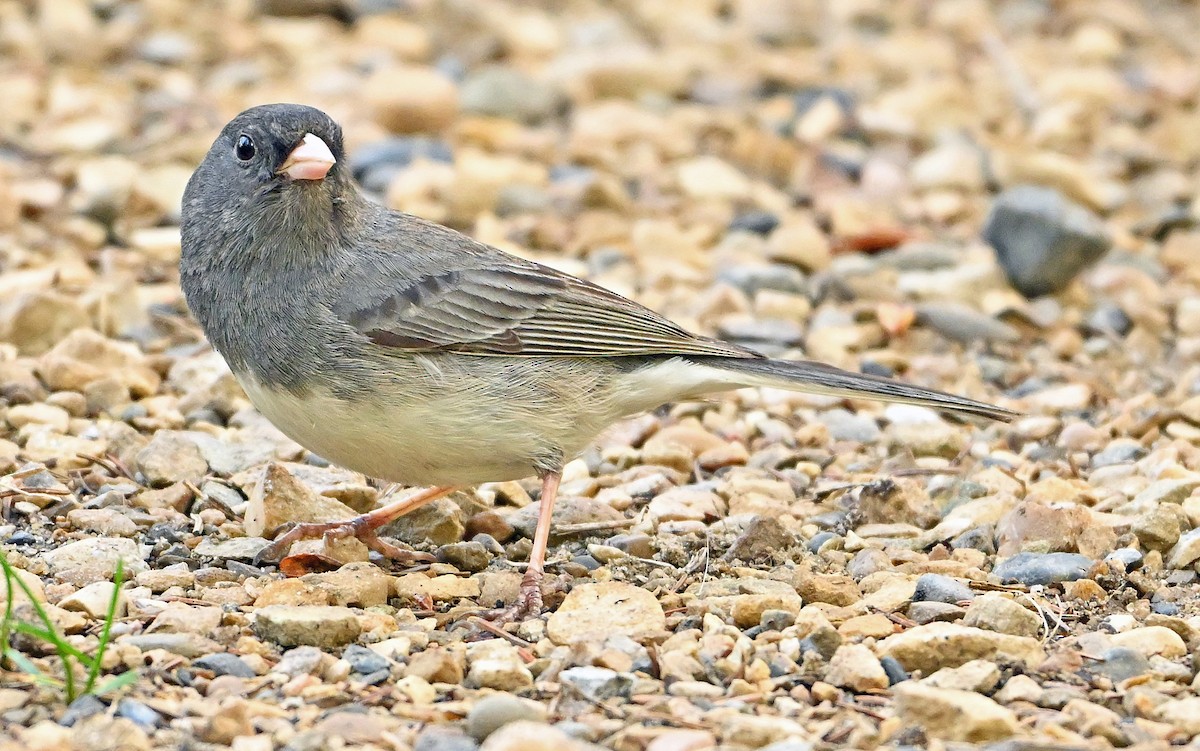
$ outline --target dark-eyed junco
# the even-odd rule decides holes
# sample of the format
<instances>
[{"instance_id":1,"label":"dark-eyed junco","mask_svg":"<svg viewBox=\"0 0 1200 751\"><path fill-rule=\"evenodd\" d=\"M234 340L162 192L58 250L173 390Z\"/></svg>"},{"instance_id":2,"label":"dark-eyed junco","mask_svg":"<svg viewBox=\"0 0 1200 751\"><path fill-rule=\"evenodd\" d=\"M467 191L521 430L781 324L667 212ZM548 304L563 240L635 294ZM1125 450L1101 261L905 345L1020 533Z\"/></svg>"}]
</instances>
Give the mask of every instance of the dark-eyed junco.
<instances>
[{"instance_id":1,"label":"dark-eyed junco","mask_svg":"<svg viewBox=\"0 0 1200 751\"><path fill-rule=\"evenodd\" d=\"M190 308L259 411L299 444L327 459L375 478L432 487L343 524L299 525L280 542L321 534L354 534L386 555L400 552L374 535L379 526L458 487L539 475L543 484L539 519L521 597L511 616L540 612L544 560L560 470L605 427L624 417L674 401L741 387L766 386L823 394L911 403L948 411L1008 421L1015 413L1000 407L879 377L849 372L816 362L771 360L747 348L691 333L637 303L594 284L487 246L442 226L380 206L360 194L344 162L342 130L327 114L307 106L280 104L249 108L225 127L188 183L183 202L181 281Z\"/></svg>"}]
</instances>

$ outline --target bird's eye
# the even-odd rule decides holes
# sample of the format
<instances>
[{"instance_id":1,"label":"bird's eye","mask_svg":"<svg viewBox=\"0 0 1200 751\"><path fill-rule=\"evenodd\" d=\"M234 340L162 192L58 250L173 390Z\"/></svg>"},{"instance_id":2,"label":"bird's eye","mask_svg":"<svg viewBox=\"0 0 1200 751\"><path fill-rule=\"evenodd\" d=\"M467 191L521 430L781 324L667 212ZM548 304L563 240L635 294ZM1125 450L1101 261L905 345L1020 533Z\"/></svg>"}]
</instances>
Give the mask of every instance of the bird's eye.
<instances>
[{"instance_id":1,"label":"bird's eye","mask_svg":"<svg viewBox=\"0 0 1200 751\"><path fill-rule=\"evenodd\" d=\"M255 156L256 148L252 139L248 136L243 134L238 137L235 146L235 154L238 159L243 162L251 160Z\"/></svg>"}]
</instances>

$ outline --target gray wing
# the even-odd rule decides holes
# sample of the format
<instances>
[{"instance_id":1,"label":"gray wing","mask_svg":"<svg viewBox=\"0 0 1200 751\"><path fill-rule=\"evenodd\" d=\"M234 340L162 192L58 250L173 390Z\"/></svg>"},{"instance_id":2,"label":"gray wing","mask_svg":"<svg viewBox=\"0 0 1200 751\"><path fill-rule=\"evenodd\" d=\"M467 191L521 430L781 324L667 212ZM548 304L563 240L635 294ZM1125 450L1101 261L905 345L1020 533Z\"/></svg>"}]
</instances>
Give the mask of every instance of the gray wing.
<instances>
[{"instance_id":1,"label":"gray wing","mask_svg":"<svg viewBox=\"0 0 1200 751\"><path fill-rule=\"evenodd\" d=\"M661 355L710 355L743 358L763 357L750 350L690 333L656 313L606 289L548 267L515 259L511 262L488 264L440 271L403 283L369 299L341 300L333 311L378 346L413 351L444 351L486 356L595 357Z\"/></svg>"}]
</instances>

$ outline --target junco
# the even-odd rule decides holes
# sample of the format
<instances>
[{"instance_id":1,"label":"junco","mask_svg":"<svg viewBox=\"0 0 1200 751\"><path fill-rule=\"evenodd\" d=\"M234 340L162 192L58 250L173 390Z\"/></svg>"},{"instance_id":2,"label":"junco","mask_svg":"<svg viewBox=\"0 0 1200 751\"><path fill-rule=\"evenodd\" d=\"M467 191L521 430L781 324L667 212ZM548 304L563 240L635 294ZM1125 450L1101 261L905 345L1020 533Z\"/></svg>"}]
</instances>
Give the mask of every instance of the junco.
<instances>
[{"instance_id":1,"label":"junco","mask_svg":"<svg viewBox=\"0 0 1200 751\"><path fill-rule=\"evenodd\" d=\"M311 107L278 103L245 110L225 127L186 186L183 202L181 281L190 308L257 408L291 438L322 457L375 478L431 487L346 523L299 525L276 543L281 546L307 536L354 534L387 556L405 556L374 533L382 524L463 486L539 475L542 485L539 519L520 599L509 618L541 611L541 582L554 501L562 467L610 423L662 404L740 387L767 386L821 394L911 403L952 412L1009 421L1015 413L981 402L814 362L772 360L748 348L690 333L657 313L594 284L485 245L445 227L379 205L360 194L345 164L341 129L329 116Z\"/></svg>"}]
</instances>

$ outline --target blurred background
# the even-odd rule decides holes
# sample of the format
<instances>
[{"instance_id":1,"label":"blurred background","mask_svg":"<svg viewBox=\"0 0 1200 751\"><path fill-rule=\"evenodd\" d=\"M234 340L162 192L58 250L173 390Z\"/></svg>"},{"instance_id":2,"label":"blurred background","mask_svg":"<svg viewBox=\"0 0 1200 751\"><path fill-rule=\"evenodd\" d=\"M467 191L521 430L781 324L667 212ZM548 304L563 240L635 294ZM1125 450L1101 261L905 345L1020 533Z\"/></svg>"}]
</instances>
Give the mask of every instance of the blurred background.
<instances>
[{"instance_id":1,"label":"blurred background","mask_svg":"<svg viewBox=\"0 0 1200 751\"><path fill-rule=\"evenodd\" d=\"M1112 332L1126 339L1122 356L1161 360L1163 330L1190 287L1200 130L1195 5L1179 2L697 0L539 3L486 0L240 0L196 3L182 0L2 0L0 21L0 338L35 356L81 324L136 341L152 352L196 337L182 319L177 279L179 199L188 176L224 123L247 106L274 101L304 102L325 109L344 125L353 173L376 199L611 286L692 326L778 353L801 344L812 356L887 372L910 365L908 352L931 353L925 367L952 373L961 363L935 359L938 352L998 347L999 361L980 360L985 376L1011 386L1031 377L1003 348L1024 341L1024 359L1065 360L1087 348L1107 353ZM1185 303L1185 336L1200 334L1194 303ZM1079 272L1103 256L1106 263L1073 287Z\"/></svg>"}]
</instances>

